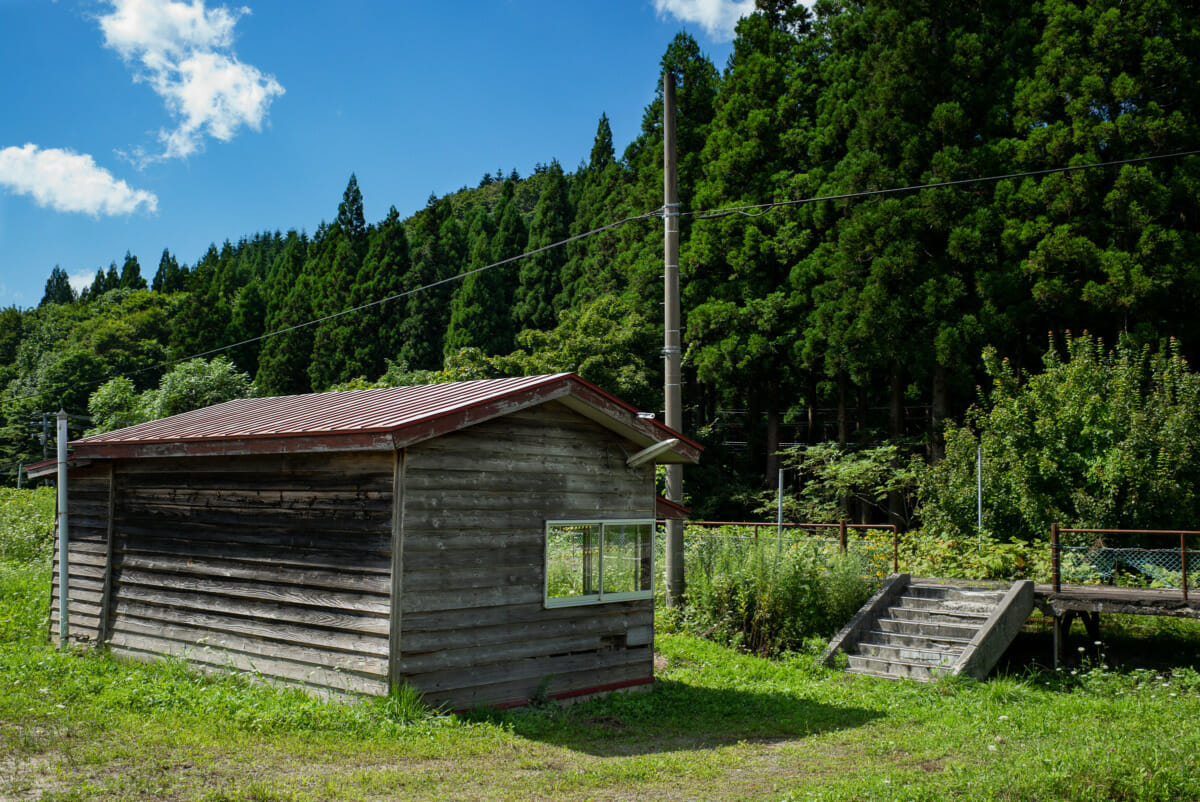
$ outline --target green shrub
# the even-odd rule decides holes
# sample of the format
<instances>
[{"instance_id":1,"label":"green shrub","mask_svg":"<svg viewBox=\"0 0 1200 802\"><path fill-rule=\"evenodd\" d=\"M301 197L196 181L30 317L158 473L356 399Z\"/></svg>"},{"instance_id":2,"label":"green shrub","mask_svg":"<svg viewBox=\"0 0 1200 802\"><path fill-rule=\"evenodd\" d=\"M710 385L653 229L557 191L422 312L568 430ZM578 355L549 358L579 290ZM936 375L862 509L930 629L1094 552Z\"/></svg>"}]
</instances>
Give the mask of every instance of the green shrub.
<instances>
[{"instance_id":1,"label":"green shrub","mask_svg":"<svg viewBox=\"0 0 1200 802\"><path fill-rule=\"evenodd\" d=\"M945 535L933 530L909 530L901 536L899 570L918 576L989 580L1006 580L1029 579L1039 582L1049 582L1051 575L1050 551L1047 542L1015 540L1002 542L986 533L961 536Z\"/></svg>"},{"instance_id":2,"label":"green shrub","mask_svg":"<svg viewBox=\"0 0 1200 802\"><path fill-rule=\"evenodd\" d=\"M49 486L33 489L0 488L0 563L28 563L46 559L51 555L53 548L54 517L56 502L55 490Z\"/></svg>"},{"instance_id":3,"label":"green shrub","mask_svg":"<svg viewBox=\"0 0 1200 802\"><path fill-rule=\"evenodd\" d=\"M0 643L44 642L47 638L50 603L50 570L46 560L21 564L0 562Z\"/></svg>"},{"instance_id":4,"label":"green shrub","mask_svg":"<svg viewBox=\"0 0 1200 802\"><path fill-rule=\"evenodd\" d=\"M1139 529L1194 528L1200 517L1200 376L1192 371L1175 340L1156 353L1121 341L1112 351L1102 341L1085 335L1065 342L1066 359L1053 346L1045 353L1043 372L1025 377L993 350L985 351L985 364L993 381L982 404L968 413L965 425L948 424L945 431L945 458L921 472L918 513L925 528L953 540L974 539L976 527L976 459L981 449L983 462L984 527L999 539L1045 540L1054 521L1064 526Z\"/></svg>"},{"instance_id":5,"label":"green shrub","mask_svg":"<svg viewBox=\"0 0 1200 802\"><path fill-rule=\"evenodd\" d=\"M768 655L801 649L807 638L832 636L869 597L872 588L861 560L857 556L837 554L825 541L738 537L727 534L688 537L685 558L687 582L686 607L681 624L694 632L755 653Z\"/></svg>"}]
</instances>

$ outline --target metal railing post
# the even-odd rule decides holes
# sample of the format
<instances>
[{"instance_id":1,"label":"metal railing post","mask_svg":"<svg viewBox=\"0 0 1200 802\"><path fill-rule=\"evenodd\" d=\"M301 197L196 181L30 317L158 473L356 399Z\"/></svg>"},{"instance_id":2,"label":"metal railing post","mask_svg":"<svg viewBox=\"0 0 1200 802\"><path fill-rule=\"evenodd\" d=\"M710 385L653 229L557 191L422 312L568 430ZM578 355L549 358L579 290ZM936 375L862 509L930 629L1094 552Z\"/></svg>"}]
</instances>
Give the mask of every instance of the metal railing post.
<instances>
[{"instance_id":1,"label":"metal railing post","mask_svg":"<svg viewBox=\"0 0 1200 802\"><path fill-rule=\"evenodd\" d=\"M898 544L898 526L894 524L891 526L893 533L893 573L899 573L898 564L898 553L899 549Z\"/></svg>"},{"instance_id":2,"label":"metal railing post","mask_svg":"<svg viewBox=\"0 0 1200 802\"><path fill-rule=\"evenodd\" d=\"M1053 591L1058 594L1061 590L1060 546L1059 539L1059 526L1056 522L1051 524L1051 551Z\"/></svg>"},{"instance_id":3,"label":"metal railing post","mask_svg":"<svg viewBox=\"0 0 1200 802\"><path fill-rule=\"evenodd\" d=\"M1181 579L1182 591L1184 602L1188 601L1188 572L1186 542L1186 534L1180 532L1181 569L1182 573Z\"/></svg>"}]
</instances>

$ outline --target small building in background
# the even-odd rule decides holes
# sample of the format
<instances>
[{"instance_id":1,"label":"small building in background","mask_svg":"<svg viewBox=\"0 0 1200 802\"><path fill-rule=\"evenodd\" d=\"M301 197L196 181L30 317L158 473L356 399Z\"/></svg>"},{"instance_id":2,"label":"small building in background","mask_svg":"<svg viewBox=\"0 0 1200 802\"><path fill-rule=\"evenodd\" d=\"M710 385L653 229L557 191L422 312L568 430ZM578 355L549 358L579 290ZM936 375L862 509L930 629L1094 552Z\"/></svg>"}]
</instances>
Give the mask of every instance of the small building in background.
<instances>
[{"instance_id":1,"label":"small building in background","mask_svg":"<svg viewBox=\"0 0 1200 802\"><path fill-rule=\"evenodd\" d=\"M203 668L239 670L327 691L383 694L404 684L449 707L520 704L536 697L568 698L653 682L653 599L656 463L695 463L701 447L573 374L239 400L75 441L69 463L69 621L71 638L105 644L117 654L143 659L177 655ZM56 552L51 625L57 631L59 584ZM53 461L33 470L49 474Z\"/></svg>"}]
</instances>

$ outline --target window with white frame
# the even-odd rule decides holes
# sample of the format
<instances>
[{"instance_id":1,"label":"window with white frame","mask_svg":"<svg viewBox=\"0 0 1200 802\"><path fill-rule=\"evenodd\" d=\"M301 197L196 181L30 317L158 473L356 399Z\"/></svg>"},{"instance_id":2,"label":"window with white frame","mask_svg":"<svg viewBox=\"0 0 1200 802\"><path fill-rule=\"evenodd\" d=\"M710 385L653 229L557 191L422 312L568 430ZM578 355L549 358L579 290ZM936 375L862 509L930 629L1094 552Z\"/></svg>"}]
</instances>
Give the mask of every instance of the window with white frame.
<instances>
[{"instance_id":1,"label":"window with white frame","mask_svg":"<svg viewBox=\"0 0 1200 802\"><path fill-rule=\"evenodd\" d=\"M546 574L545 603L547 607L564 606L649 598L653 596L653 561L655 525L653 520L633 520L577 521L548 521L546 525Z\"/></svg>"}]
</instances>

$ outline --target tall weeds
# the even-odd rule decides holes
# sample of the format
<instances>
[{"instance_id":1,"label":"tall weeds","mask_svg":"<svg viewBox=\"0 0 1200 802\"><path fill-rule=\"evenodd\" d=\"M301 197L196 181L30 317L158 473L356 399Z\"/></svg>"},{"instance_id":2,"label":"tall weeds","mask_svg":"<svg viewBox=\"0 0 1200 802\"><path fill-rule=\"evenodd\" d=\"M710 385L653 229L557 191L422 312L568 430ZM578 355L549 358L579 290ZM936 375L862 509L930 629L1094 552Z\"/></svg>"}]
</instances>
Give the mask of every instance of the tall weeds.
<instances>
[{"instance_id":1,"label":"tall weeds","mask_svg":"<svg viewBox=\"0 0 1200 802\"><path fill-rule=\"evenodd\" d=\"M842 555L820 540L799 541L714 535L688 538L686 551L687 601L683 624L694 632L757 654L769 655L800 649L807 638L828 637L835 633L868 598L873 588L861 559L853 554Z\"/></svg>"}]
</instances>

